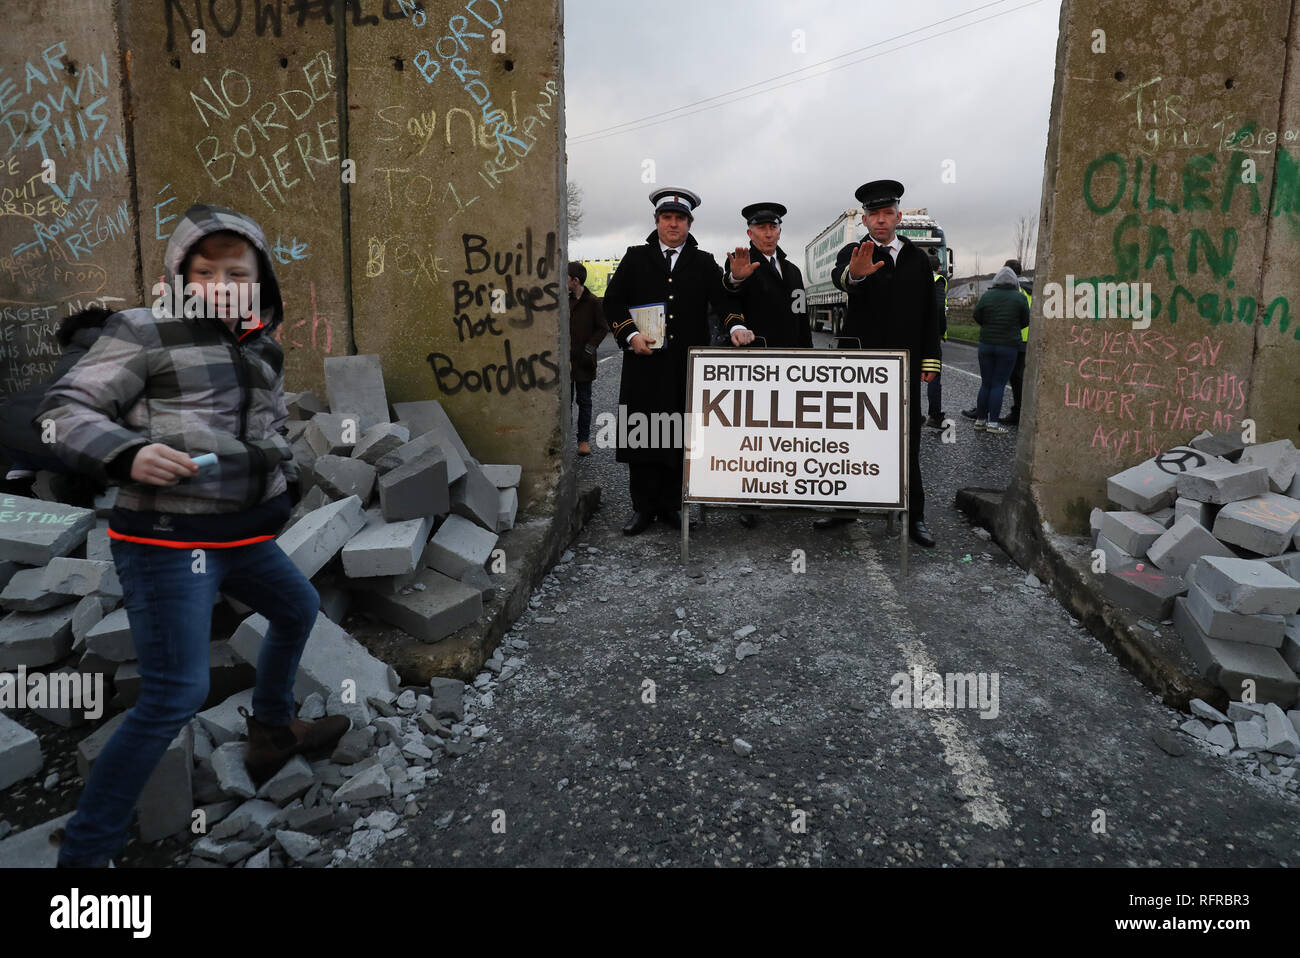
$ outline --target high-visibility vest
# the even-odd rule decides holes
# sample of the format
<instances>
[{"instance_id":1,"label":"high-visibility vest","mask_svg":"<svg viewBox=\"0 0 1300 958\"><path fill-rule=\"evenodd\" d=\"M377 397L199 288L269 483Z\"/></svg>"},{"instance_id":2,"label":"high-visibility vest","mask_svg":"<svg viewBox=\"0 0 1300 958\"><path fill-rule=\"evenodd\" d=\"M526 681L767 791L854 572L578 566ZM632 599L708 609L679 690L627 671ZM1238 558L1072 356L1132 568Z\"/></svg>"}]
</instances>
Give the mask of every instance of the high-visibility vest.
<instances>
[{"instance_id":1,"label":"high-visibility vest","mask_svg":"<svg viewBox=\"0 0 1300 958\"><path fill-rule=\"evenodd\" d=\"M1021 290L1022 294L1026 297L1028 305L1032 308L1032 295L1027 291L1022 288ZM1027 343L1028 337L1028 326L1021 328L1021 335L1022 341Z\"/></svg>"}]
</instances>

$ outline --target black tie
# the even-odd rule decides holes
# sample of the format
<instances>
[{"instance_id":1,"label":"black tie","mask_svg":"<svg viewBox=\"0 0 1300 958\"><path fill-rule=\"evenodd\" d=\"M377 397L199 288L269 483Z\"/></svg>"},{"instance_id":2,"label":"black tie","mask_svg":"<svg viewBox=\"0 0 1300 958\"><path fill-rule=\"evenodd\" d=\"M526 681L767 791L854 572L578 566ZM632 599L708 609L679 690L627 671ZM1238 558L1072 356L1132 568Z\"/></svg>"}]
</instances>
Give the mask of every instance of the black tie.
<instances>
[{"instance_id":1,"label":"black tie","mask_svg":"<svg viewBox=\"0 0 1300 958\"><path fill-rule=\"evenodd\" d=\"M875 260L879 262L884 262L888 267L893 265L890 247L885 246L877 246Z\"/></svg>"},{"instance_id":2,"label":"black tie","mask_svg":"<svg viewBox=\"0 0 1300 958\"><path fill-rule=\"evenodd\" d=\"M667 269L670 273L672 271L673 261L673 256L678 252L674 249L667 249L665 252L665 256Z\"/></svg>"},{"instance_id":3,"label":"black tie","mask_svg":"<svg viewBox=\"0 0 1300 958\"><path fill-rule=\"evenodd\" d=\"M781 272L778 265L777 258L774 254L770 259L771 264L774 270L778 276L781 276Z\"/></svg>"}]
</instances>

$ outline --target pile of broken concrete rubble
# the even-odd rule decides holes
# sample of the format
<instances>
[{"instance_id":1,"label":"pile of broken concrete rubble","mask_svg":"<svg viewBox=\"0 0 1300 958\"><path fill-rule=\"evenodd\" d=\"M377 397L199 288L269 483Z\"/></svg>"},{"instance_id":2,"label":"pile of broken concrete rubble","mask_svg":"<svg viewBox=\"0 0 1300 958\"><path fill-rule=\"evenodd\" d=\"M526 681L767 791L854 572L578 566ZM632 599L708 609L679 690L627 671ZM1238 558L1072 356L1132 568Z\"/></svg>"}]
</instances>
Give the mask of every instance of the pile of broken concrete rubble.
<instances>
[{"instance_id":1,"label":"pile of broken concrete rubble","mask_svg":"<svg viewBox=\"0 0 1300 958\"><path fill-rule=\"evenodd\" d=\"M475 460L438 402L387 403L378 356L347 356L325 360L328 407L312 393L290 394L288 427L302 498L276 542L318 589L323 605L302 660L295 692L304 719L346 713L353 725L329 761L295 760L259 790L254 790L241 762L245 729L236 708L251 705L251 685L267 621L228 596L223 599L244 621L212 643L209 707L176 738L139 802L140 836L147 841L193 830L195 808L202 810L207 834L194 846L196 854L220 863L327 862L313 835L337 826L339 812L375 801L403 810L445 754L460 754L487 729L464 725L462 681L434 678L429 687L401 690L394 670L374 657L341 627L349 611L360 610L425 642L437 642L478 619L494 587L487 566L518 511L519 466L483 465ZM138 695L140 673L105 530L116 490L110 489L92 511L45 500L7 497L0 503L0 625L0 790L38 773L44 764L36 735L3 713L21 708L68 728L86 723L87 702L49 702L15 694L20 680L37 688L32 676L98 676L115 709L128 708ZM124 713L104 722L78 745L77 765L83 779ZM395 827L384 807L373 826L384 834ZM366 837L360 854L380 840Z\"/></svg>"},{"instance_id":2,"label":"pile of broken concrete rubble","mask_svg":"<svg viewBox=\"0 0 1300 958\"><path fill-rule=\"evenodd\" d=\"M1300 453L1289 439L1248 445L1237 432L1215 435L1204 432L1188 442L1110 477L1106 492L1117 511L1093 510L1094 570L1100 574L1103 594L1112 602L1150 619L1171 621L1187 652L1204 675L1235 701L1227 716L1210 706L1216 726L1185 729L1228 751L1266 751L1285 756L1300 755L1300 711L1285 713L1300 697L1300 527Z\"/></svg>"}]
</instances>

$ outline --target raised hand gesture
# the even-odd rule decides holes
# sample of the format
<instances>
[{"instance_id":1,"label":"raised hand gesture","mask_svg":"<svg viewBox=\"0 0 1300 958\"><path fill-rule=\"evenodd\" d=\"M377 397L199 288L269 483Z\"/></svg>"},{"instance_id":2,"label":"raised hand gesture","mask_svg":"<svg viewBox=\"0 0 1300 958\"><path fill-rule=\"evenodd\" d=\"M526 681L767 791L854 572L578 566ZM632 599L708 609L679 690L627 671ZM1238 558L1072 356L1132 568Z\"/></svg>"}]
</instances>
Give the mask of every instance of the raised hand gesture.
<instances>
[{"instance_id":1,"label":"raised hand gesture","mask_svg":"<svg viewBox=\"0 0 1300 958\"><path fill-rule=\"evenodd\" d=\"M728 261L731 275L738 282L746 279L760 267L761 261L751 261L748 248L737 247L733 253L728 254Z\"/></svg>"},{"instance_id":2,"label":"raised hand gesture","mask_svg":"<svg viewBox=\"0 0 1300 958\"><path fill-rule=\"evenodd\" d=\"M852 254L849 264L849 274L855 278L860 278L872 275L884 266L884 261L873 262L874 242L864 241L858 245Z\"/></svg>"}]
</instances>

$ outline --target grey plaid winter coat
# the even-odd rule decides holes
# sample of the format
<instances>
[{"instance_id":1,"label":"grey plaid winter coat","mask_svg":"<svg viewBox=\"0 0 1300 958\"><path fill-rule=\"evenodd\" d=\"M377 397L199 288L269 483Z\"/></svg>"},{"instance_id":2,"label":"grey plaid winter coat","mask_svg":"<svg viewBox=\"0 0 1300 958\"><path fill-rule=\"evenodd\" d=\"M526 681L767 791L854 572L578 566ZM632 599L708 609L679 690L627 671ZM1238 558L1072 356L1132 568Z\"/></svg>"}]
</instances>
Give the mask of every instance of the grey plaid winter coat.
<instances>
[{"instance_id":1,"label":"grey plaid winter coat","mask_svg":"<svg viewBox=\"0 0 1300 958\"><path fill-rule=\"evenodd\" d=\"M281 430L288 418L283 393L283 351L272 335L283 319L283 306L266 240L259 226L248 217L220 207L198 205L186 212L173 232L165 252L165 280L170 287L190 249L205 235L220 230L234 230L255 245L259 267L261 326L231 331L219 318L156 317L149 307L114 313L97 342L72 370L50 388L32 424L40 431L46 419L54 422L55 455L79 471L106 478L106 466L130 447L162 442L193 457L209 452L217 454L221 468L212 478L187 480L171 486L155 486L124 479L116 504L122 509L184 515L222 514L245 511L285 492L289 481L297 481L290 448Z\"/></svg>"}]
</instances>

